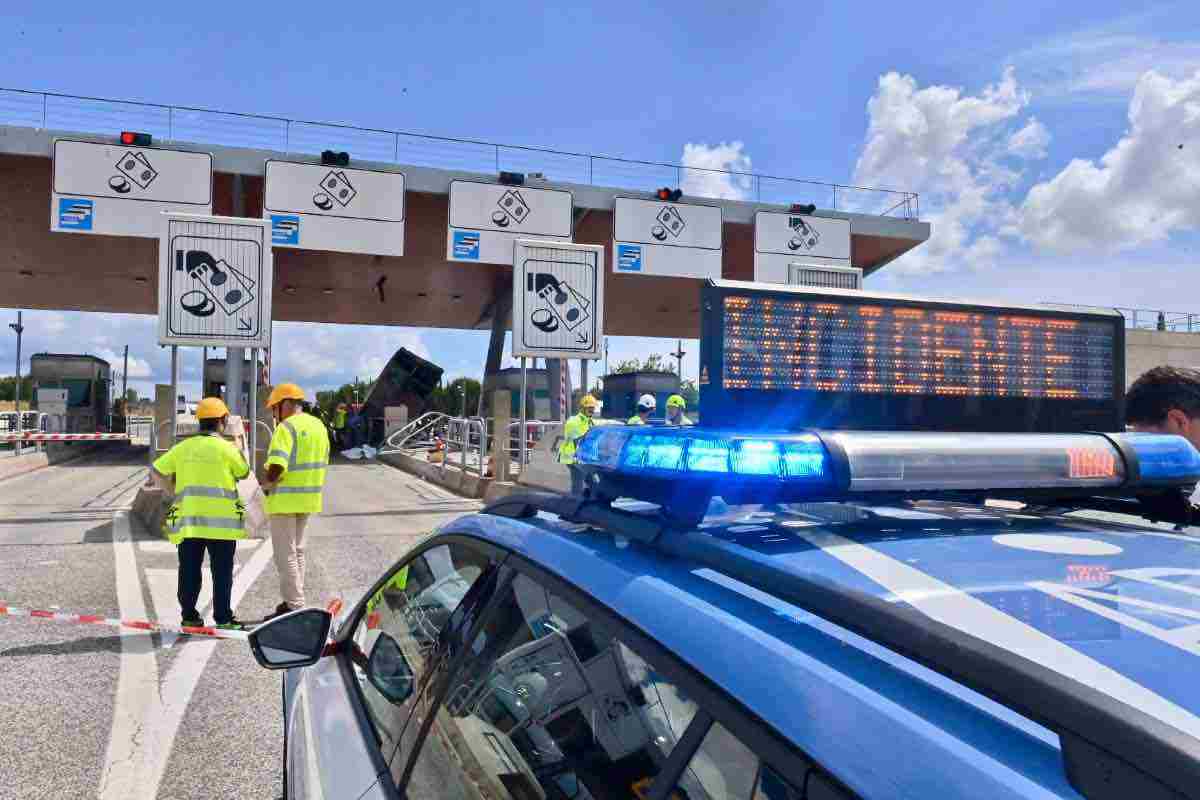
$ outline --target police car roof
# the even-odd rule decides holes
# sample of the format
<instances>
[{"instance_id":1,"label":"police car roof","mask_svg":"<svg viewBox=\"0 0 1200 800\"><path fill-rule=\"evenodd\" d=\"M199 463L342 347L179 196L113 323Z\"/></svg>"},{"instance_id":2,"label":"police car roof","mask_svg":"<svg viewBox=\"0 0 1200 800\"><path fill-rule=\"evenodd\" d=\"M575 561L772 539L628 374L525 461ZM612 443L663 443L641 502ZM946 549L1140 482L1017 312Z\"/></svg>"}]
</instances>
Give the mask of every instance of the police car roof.
<instances>
[{"instance_id":1,"label":"police car roof","mask_svg":"<svg viewBox=\"0 0 1200 800\"><path fill-rule=\"evenodd\" d=\"M671 650L864 797L928 797L936 790L944 798L1121 796L1119 783L1080 795L1068 780L1058 735L1024 716L895 652L782 598L688 559L668 558L636 542L618 543L610 531L584 529L544 514L522 520L486 513L457 520L446 531L475 535L511 549L570 581ZM1106 712L1139 709L1156 722L1155 743L1165 738L1183 760L1200 758L1200 686L1185 677L1194 674L1195 639L1170 632L1200 618L1189 606L1200 592L1200 570L1172 565L1196 563L1200 544L1187 537L1100 521L1035 515L998 509L940 503L866 509L830 503L753 512L738 507L688 533L858 596L914 608L927 618L993 642L1005 651L1051 668L1071 693L1090 685L1116 704ZM1087 767L1068 751L1078 786L1094 786Z\"/></svg>"}]
</instances>

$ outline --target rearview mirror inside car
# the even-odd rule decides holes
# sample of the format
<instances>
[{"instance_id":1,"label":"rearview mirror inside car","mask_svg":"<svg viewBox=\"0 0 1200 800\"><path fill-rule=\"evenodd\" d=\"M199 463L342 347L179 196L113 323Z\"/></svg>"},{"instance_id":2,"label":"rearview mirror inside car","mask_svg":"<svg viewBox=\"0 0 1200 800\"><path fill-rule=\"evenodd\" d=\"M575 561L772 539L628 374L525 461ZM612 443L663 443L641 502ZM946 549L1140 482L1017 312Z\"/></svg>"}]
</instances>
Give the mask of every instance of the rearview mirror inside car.
<instances>
[{"instance_id":1,"label":"rearview mirror inside car","mask_svg":"<svg viewBox=\"0 0 1200 800\"><path fill-rule=\"evenodd\" d=\"M413 673L399 645L394 638L385 633L381 633L374 644L366 669L368 680L389 702L400 705L412 695L414 679Z\"/></svg>"},{"instance_id":2,"label":"rearview mirror inside car","mask_svg":"<svg viewBox=\"0 0 1200 800\"><path fill-rule=\"evenodd\" d=\"M274 670L312 665L322 657L333 617L325 610L314 608L306 608L280 616L258 627L248 635L248 639L254 657L262 667Z\"/></svg>"}]
</instances>

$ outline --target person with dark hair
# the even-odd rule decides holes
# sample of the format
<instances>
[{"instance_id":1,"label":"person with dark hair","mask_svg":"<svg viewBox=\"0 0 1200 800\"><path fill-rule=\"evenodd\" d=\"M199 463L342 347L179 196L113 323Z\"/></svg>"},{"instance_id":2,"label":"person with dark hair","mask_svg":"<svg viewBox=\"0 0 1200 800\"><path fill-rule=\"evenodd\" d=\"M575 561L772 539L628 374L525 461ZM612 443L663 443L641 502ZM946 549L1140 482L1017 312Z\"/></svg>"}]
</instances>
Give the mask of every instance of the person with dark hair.
<instances>
[{"instance_id":1,"label":"person with dark hair","mask_svg":"<svg viewBox=\"0 0 1200 800\"><path fill-rule=\"evenodd\" d=\"M1161 366L1147 371L1132 384L1126 394L1126 421L1135 431L1183 435L1195 448L1200 449L1200 370L1183 367Z\"/></svg>"},{"instance_id":2,"label":"person with dark hair","mask_svg":"<svg viewBox=\"0 0 1200 800\"><path fill-rule=\"evenodd\" d=\"M181 440L152 464L151 473L155 483L173 492L174 500L163 525L168 541L177 546L179 562L177 594L182 610L182 624L186 627L201 627L205 624L196 606L201 589L204 554L207 549L213 586L213 610L217 627L225 629L242 629L244 624L233 615L231 599L237 540L244 538L244 509L237 491L237 482L249 477L250 469L239 450L221 436L228 422L229 410L220 398L208 397L201 400L196 409L200 435Z\"/></svg>"},{"instance_id":3,"label":"person with dark hair","mask_svg":"<svg viewBox=\"0 0 1200 800\"><path fill-rule=\"evenodd\" d=\"M1126 422L1131 429L1138 432L1180 435L1188 440L1195 449L1200 450L1200 370L1183 367L1161 366L1148 370L1131 385L1126 394ZM1142 499L1150 518L1176 522L1176 530L1182 530L1185 526L1200 524L1200 508L1187 497L1186 492L1172 492L1165 494L1153 502Z\"/></svg>"}]
</instances>

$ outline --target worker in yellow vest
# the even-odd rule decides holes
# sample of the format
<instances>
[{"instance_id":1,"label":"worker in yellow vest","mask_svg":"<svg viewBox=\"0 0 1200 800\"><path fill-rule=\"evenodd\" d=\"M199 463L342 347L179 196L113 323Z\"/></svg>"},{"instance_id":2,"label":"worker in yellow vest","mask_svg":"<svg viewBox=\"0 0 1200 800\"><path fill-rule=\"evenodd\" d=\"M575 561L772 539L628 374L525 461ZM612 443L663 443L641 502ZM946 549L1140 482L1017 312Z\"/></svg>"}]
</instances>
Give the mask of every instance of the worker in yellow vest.
<instances>
[{"instance_id":1,"label":"worker in yellow vest","mask_svg":"<svg viewBox=\"0 0 1200 800\"><path fill-rule=\"evenodd\" d=\"M244 510L237 493L237 482L248 477L250 470L240 451L221 436L230 412L221 399L209 396L198 403L196 410L200 434L180 441L152 464L152 477L156 483L173 492L175 498L162 525L169 541L177 547L179 561L177 591L184 626L201 627L205 623L196 606L202 585L202 563L207 549L213 586L213 610L217 627L225 629L241 629L244 625L232 614L231 597L237 540L245 537L243 522Z\"/></svg>"},{"instance_id":2,"label":"worker in yellow vest","mask_svg":"<svg viewBox=\"0 0 1200 800\"><path fill-rule=\"evenodd\" d=\"M637 406L637 413L626 421L628 425L645 425L649 424L649 418L651 414L656 408L656 401L653 395L647 393L642 395L639 399Z\"/></svg>"},{"instance_id":3,"label":"worker in yellow vest","mask_svg":"<svg viewBox=\"0 0 1200 800\"><path fill-rule=\"evenodd\" d=\"M564 422L562 434L563 439L559 447L558 456L559 462L567 466L570 474L572 494L582 494L584 485L583 472L576 466L575 458L578 442L593 426L593 416L599 406L599 402L591 394L583 394L579 404L579 412Z\"/></svg>"},{"instance_id":4,"label":"worker in yellow vest","mask_svg":"<svg viewBox=\"0 0 1200 800\"><path fill-rule=\"evenodd\" d=\"M275 561L280 581L282 601L275 609L276 615L304 607L305 546L304 535L310 515L322 511L322 495L329 456L329 438L322 422L315 417L303 412L304 391L294 384L285 383L272 390L267 403L277 424L270 443L266 463L268 470L263 488L266 495L266 508L270 521Z\"/></svg>"},{"instance_id":5,"label":"worker in yellow vest","mask_svg":"<svg viewBox=\"0 0 1200 800\"><path fill-rule=\"evenodd\" d=\"M680 394L672 394L668 399L666 404L667 410L667 415L666 424L672 426L689 426L693 425L692 421L684 414L686 407L686 401Z\"/></svg>"},{"instance_id":6,"label":"worker in yellow vest","mask_svg":"<svg viewBox=\"0 0 1200 800\"><path fill-rule=\"evenodd\" d=\"M338 403L335 412L333 420L333 426L338 447L344 449L348 447L345 441L348 412L347 407L345 403Z\"/></svg>"}]
</instances>

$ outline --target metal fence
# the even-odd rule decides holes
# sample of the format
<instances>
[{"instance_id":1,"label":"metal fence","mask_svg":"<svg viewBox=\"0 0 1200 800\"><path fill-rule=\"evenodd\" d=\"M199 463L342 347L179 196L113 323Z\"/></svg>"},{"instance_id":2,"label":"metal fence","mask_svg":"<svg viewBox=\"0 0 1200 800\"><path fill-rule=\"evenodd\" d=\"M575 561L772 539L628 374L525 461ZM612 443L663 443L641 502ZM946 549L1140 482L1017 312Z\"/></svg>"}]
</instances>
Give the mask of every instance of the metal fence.
<instances>
[{"instance_id":1,"label":"metal fence","mask_svg":"<svg viewBox=\"0 0 1200 800\"><path fill-rule=\"evenodd\" d=\"M1156 309L1137 308L1114 306L1102 306L1060 303L1047 303L1047 304L1080 309L1095 308L1103 308L1120 313L1124 317L1126 329L1156 330L1174 332L1200 333L1200 313L1171 311Z\"/></svg>"},{"instance_id":2,"label":"metal fence","mask_svg":"<svg viewBox=\"0 0 1200 800\"><path fill-rule=\"evenodd\" d=\"M124 129L149 133L158 140L253 148L300 155L315 155L327 149L346 151L355 159L485 173L504 171L540 172L553 181L651 191L663 186L680 187L687 195L783 204L811 202L825 208L915 219L919 218L919 196L912 192L616 157L398 131L291 119L282 117L114 99L0 88L0 124L51 130L114 134Z\"/></svg>"}]
</instances>

